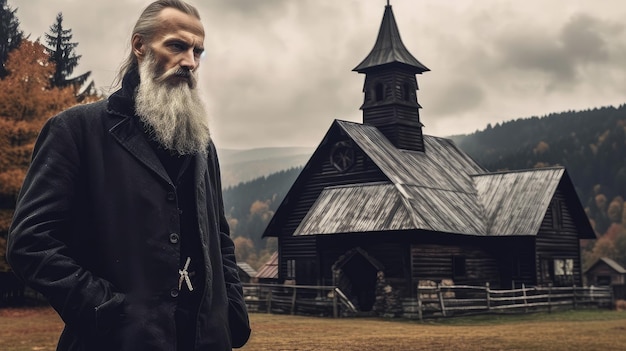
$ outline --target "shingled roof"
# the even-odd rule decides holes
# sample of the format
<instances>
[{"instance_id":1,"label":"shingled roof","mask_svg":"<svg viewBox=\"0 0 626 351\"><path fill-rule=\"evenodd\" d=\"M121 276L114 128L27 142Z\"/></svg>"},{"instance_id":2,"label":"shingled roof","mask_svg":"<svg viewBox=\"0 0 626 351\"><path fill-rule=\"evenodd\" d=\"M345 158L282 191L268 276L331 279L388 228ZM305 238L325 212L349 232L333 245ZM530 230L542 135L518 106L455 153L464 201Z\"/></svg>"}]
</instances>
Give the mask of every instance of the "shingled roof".
<instances>
[{"instance_id":1,"label":"shingled roof","mask_svg":"<svg viewBox=\"0 0 626 351\"><path fill-rule=\"evenodd\" d=\"M377 128L353 122L336 121L330 129L339 128L376 164L389 180L387 182L353 184L325 188L298 227L293 235L307 235L400 230L421 230L481 236L510 235L536 235L559 184L573 188L564 167L557 167L507 172L489 173L448 139L429 136L424 136L428 153L397 149L381 133ZM591 228L583 224L584 237L594 237Z\"/></svg>"},{"instance_id":2,"label":"shingled roof","mask_svg":"<svg viewBox=\"0 0 626 351\"><path fill-rule=\"evenodd\" d=\"M602 263L606 264L609 267L617 273L622 274L626 274L626 269L623 267L618 263L611 259L607 257L601 257L591 266L585 271L585 275L586 274L596 268L596 266Z\"/></svg>"},{"instance_id":3,"label":"shingled roof","mask_svg":"<svg viewBox=\"0 0 626 351\"><path fill-rule=\"evenodd\" d=\"M274 252L268 261L260 268L255 277L261 279L278 279L278 252Z\"/></svg>"},{"instance_id":4,"label":"shingled roof","mask_svg":"<svg viewBox=\"0 0 626 351\"><path fill-rule=\"evenodd\" d=\"M257 273L258 272L247 263L245 262L237 262L237 264L238 268L250 277L256 277Z\"/></svg>"}]
</instances>

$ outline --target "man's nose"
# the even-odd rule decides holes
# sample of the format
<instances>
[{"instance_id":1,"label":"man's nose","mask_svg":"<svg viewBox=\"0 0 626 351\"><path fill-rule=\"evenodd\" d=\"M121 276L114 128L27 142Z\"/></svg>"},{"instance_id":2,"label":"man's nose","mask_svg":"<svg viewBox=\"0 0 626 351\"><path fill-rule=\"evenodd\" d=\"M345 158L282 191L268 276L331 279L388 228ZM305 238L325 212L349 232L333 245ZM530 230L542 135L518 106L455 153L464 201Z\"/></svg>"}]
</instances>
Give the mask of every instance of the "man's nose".
<instances>
[{"instance_id":1,"label":"man's nose","mask_svg":"<svg viewBox=\"0 0 626 351\"><path fill-rule=\"evenodd\" d=\"M189 70L192 71L196 69L199 63L199 59L195 53L193 49L184 52L180 62L180 66Z\"/></svg>"}]
</instances>

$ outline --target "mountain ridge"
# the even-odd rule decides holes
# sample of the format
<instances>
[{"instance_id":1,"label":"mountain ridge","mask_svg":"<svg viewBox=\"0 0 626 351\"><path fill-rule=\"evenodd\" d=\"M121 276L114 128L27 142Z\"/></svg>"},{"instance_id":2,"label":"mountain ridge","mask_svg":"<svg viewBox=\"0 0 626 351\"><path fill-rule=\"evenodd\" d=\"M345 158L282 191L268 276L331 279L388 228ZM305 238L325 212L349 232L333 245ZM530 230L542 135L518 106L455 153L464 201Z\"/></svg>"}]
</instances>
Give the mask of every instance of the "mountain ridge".
<instances>
[{"instance_id":1,"label":"mountain ridge","mask_svg":"<svg viewBox=\"0 0 626 351\"><path fill-rule=\"evenodd\" d=\"M236 186L241 183L249 182L259 178L293 168L304 166L314 151L314 147L267 147L239 150L226 148L217 150L220 162L222 181L222 187L225 188Z\"/></svg>"}]
</instances>

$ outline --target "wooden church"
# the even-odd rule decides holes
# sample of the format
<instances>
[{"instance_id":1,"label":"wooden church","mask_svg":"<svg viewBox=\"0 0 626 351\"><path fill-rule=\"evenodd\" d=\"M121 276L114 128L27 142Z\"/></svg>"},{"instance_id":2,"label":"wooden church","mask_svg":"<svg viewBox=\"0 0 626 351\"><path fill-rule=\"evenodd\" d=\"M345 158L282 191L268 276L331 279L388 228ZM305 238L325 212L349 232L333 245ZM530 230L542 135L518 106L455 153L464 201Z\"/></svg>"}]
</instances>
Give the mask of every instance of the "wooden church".
<instances>
[{"instance_id":1,"label":"wooden church","mask_svg":"<svg viewBox=\"0 0 626 351\"><path fill-rule=\"evenodd\" d=\"M596 239L566 169L561 167L490 173L448 139L423 135L416 93L418 89L416 75L430 70L408 51L402 42L391 6L387 4L376 42L371 52L354 70L365 75L363 113L363 124L335 120L290 190L265 230L263 237L277 237L279 282L291 281L299 285L337 285L346 290L362 311L371 310L375 300L377 273L383 271L386 281L404 298L414 298L418 284L424 281L451 281L455 284L482 285L488 282L492 287L509 288L522 285L582 285L579 239Z\"/></svg>"}]
</instances>

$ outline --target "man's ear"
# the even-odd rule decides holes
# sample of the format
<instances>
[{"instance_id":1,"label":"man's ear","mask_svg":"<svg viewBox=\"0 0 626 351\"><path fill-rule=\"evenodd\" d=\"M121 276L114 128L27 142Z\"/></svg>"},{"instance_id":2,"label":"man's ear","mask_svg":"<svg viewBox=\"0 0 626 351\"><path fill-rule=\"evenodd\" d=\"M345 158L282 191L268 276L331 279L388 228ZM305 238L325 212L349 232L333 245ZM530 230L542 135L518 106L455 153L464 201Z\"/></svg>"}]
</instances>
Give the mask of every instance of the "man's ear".
<instances>
[{"instance_id":1,"label":"man's ear","mask_svg":"<svg viewBox=\"0 0 626 351\"><path fill-rule=\"evenodd\" d=\"M133 53L138 60L138 61L142 61L145 55L146 48L144 42L143 38L138 34L134 34L131 40L131 44Z\"/></svg>"}]
</instances>

